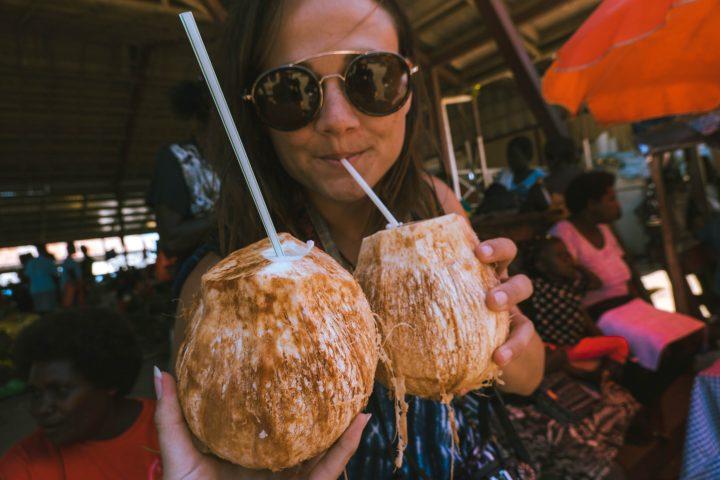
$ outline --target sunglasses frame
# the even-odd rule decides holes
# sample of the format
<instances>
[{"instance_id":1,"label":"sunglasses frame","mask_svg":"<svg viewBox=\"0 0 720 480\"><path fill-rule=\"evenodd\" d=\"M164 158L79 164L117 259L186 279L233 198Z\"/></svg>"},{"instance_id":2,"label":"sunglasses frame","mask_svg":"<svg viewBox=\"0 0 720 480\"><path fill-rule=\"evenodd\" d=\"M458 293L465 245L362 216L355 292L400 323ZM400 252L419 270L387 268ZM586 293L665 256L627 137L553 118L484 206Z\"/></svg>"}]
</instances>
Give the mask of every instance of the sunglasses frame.
<instances>
[{"instance_id":1,"label":"sunglasses frame","mask_svg":"<svg viewBox=\"0 0 720 480\"><path fill-rule=\"evenodd\" d=\"M253 83L248 93L242 96L243 100L252 102L259 117L272 128L283 131L294 131L310 124L316 119L322 109L324 102L324 91L322 87L324 80L335 78L342 80L342 93L352 106L365 115L379 117L389 115L399 110L407 101L412 91L411 76L419 71L420 67L412 64L410 60L395 52L379 51L375 50L367 51L345 50L337 50L323 53L304 58L298 61L282 65L262 72ZM294 128L278 128L265 121L255 100L255 93L261 80L271 73L283 71L287 69L295 69L303 71L316 81L319 87L319 101L318 106L312 116L301 126ZM357 105L350 99L346 90L346 79L350 70L355 62L361 59L374 56L375 55L391 55L400 60L407 67L408 81L407 90L402 100L391 110L381 114L370 112ZM330 55L356 55L345 68L342 74L338 73L331 74L320 77L308 67L303 64L311 60Z\"/></svg>"}]
</instances>

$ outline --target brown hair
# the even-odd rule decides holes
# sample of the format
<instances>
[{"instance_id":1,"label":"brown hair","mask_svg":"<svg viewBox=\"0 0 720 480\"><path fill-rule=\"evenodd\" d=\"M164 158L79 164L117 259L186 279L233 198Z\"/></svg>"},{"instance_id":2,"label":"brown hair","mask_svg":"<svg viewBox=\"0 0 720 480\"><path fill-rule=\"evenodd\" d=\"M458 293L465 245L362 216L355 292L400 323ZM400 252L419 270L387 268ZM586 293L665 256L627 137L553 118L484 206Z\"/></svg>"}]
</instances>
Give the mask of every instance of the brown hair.
<instances>
[{"instance_id":1,"label":"brown hair","mask_svg":"<svg viewBox=\"0 0 720 480\"><path fill-rule=\"evenodd\" d=\"M229 16L217 63L223 88L236 121L238 129L278 231L286 231L302 239L302 225L298 224L302 207L306 203L301 185L288 174L281 165L270 138L251 104L241 98L258 75L268 55L283 12L283 2L279 0L246 0L236 3ZM419 141L429 136L423 134L421 105L426 101L426 93L421 76L416 74L413 78L413 94L411 107L407 117L405 141L399 158L374 189L398 218L407 219L412 215L426 218L438 215L433 190L425 179L419 151ZM217 115L213 115L209 139L216 150L211 153L212 162L222 181L222 187L217 209L220 249L225 254L263 238L265 234L238 165ZM414 48L411 28L407 18L396 0L380 0L378 5L389 13L394 21L399 39L400 55L414 59ZM385 224L377 212L366 229L368 234L380 229Z\"/></svg>"}]
</instances>

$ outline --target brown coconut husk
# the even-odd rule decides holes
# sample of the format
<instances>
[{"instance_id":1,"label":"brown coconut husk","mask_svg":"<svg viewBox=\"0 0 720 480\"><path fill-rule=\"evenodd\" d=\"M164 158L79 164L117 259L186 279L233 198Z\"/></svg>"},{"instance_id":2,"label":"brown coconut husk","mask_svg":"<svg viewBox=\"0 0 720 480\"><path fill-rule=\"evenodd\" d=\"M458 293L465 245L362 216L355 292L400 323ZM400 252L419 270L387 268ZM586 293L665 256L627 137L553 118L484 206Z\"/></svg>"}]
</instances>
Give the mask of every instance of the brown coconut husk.
<instances>
[{"instance_id":1,"label":"brown coconut husk","mask_svg":"<svg viewBox=\"0 0 720 480\"><path fill-rule=\"evenodd\" d=\"M295 466L327 450L340 436L365 405L372 391L379 350L379 338L370 306L354 278L329 256L316 248L294 261L274 262L271 243L266 239L230 254L203 276L200 298L192 313L186 338L177 358L178 395L185 418L193 434L215 455L246 468L280 470ZM287 234L280 234L285 253L302 249L306 245Z\"/></svg>"},{"instance_id":2,"label":"brown coconut husk","mask_svg":"<svg viewBox=\"0 0 720 480\"><path fill-rule=\"evenodd\" d=\"M382 231L363 239L355 275L378 318L383 339L382 348L388 361L379 363L378 380L393 392L396 402L396 422L399 435L397 465L402 464L402 454L407 438L405 393L441 401L449 408L454 445L458 440L451 403L453 396L489 385L499 377L501 370L492 360L492 354L506 339L509 327L509 314L490 311L485 304L486 292L500 283L493 268L480 262L476 257L467 236L469 226L464 218L451 214Z\"/></svg>"}]
</instances>

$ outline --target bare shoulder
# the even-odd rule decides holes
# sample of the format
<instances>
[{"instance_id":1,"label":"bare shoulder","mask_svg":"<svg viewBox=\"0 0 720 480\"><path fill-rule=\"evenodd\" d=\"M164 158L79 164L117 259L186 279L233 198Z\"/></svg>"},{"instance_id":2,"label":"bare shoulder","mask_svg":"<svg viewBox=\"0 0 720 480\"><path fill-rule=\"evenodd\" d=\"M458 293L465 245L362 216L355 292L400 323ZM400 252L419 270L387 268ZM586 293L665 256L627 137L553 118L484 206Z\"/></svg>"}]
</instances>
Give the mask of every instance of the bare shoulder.
<instances>
[{"instance_id":1,"label":"bare shoulder","mask_svg":"<svg viewBox=\"0 0 720 480\"><path fill-rule=\"evenodd\" d=\"M430 175L426 175L425 180L430 184L434 191L437 199L445 213L455 213L467 217L467 213L455 195L454 191L445 183L437 177Z\"/></svg>"},{"instance_id":2,"label":"bare shoulder","mask_svg":"<svg viewBox=\"0 0 720 480\"><path fill-rule=\"evenodd\" d=\"M179 349L185 337L186 328L188 321L186 313L192 307L194 298L200 291L202 276L222 259L220 256L214 253L209 253L203 257L190 274L182 287L176 311L175 323L172 335L172 341L169 371L174 371L175 360Z\"/></svg>"},{"instance_id":3,"label":"bare shoulder","mask_svg":"<svg viewBox=\"0 0 720 480\"><path fill-rule=\"evenodd\" d=\"M192 305L193 298L200 290L202 276L211 268L219 262L222 258L217 254L212 252L205 255L198 263L192 271L183 285L180 295L177 313L180 314L188 307Z\"/></svg>"}]
</instances>

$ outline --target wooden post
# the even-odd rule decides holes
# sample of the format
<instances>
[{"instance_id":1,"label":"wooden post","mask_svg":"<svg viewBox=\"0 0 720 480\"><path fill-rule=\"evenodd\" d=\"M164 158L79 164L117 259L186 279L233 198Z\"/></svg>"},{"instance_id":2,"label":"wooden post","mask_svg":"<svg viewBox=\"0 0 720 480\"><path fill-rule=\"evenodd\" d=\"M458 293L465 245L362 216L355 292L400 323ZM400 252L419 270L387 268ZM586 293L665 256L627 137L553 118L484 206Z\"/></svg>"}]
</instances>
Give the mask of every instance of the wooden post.
<instances>
[{"instance_id":1,"label":"wooden post","mask_svg":"<svg viewBox=\"0 0 720 480\"><path fill-rule=\"evenodd\" d=\"M661 228L667 267L671 282L676 311L686 314L691 314L690 306L685 285L685 280L680 263L676 247L673 228L674 224L672 215L668 208L668 201L662 175L662 166L663 158L671 154L667 153L655 153L651 155L650 166L652 178L655 185L656 192L659 211L661 219Z\"/></svg>"},{"instance_id":2,"label":"wooden post","mask_svg":"<svg viewBox=\"0 0 720 480\"><path fill-rule=\"evenodd\" d=\"M433 68L430 72L432 90L433 92L433 102L437 128L437 132L440 139L440 156L445 174L448 180L452 178L450 157L448 152L451 147L448 141L449 133L449 128L447 131L443 116L442 93L437 69Z\"/></svg>"},{"instance_id":3,"label":"wooden post","mask_svg":"<svg viewBox=\"0 0 720 480\"><path fill-rule=\"evenodd\" d=\"M698 154L695 146L684 149L685 158L690 178L690 197L704 219L706 218L709 212L709 208L705 189L706 179L704 166L701 159Z\"/></svg>"},{"instance_id":4,"label":"wooden post","mask_svg":"<svg viewBox=\"0 0 720 480\"><path fill-rule=\"evenodd\" d=\"M484 144L484 140L478 104L478 95L473 95L472 102L471 102L478 149L484 188L487 189L492 182L492 179L488 170L486 152Z\"/></svg>"},{"instance_id":5,"label":"wooden post","mask_svg":"<svg viewBox=\"0 0 720 480\"><path fill-rule=\"evenodd\" d=\"M547 104L542 96L540 80L536 69L529 57L524 44L522 38L512 20L505 4L502 0L473 0L481 14L486 27L493 37L506 62L512 71L520 93L537 120L547 137L569 137L567 127L556 111Z\"/></svg>"}]
</instances>

